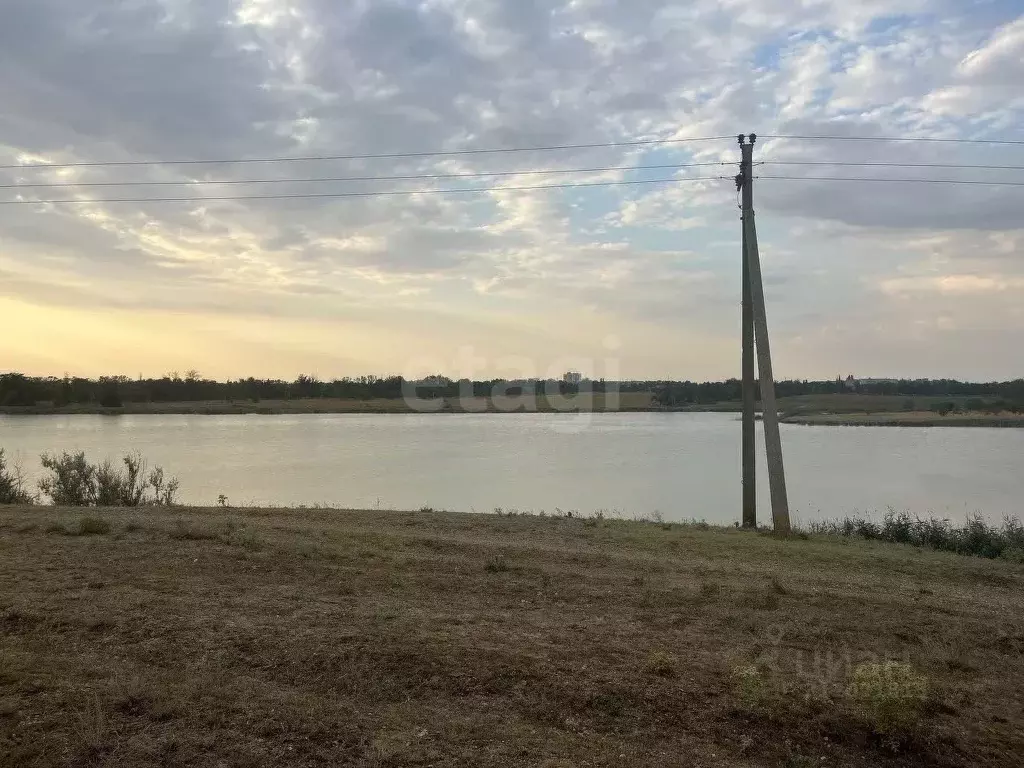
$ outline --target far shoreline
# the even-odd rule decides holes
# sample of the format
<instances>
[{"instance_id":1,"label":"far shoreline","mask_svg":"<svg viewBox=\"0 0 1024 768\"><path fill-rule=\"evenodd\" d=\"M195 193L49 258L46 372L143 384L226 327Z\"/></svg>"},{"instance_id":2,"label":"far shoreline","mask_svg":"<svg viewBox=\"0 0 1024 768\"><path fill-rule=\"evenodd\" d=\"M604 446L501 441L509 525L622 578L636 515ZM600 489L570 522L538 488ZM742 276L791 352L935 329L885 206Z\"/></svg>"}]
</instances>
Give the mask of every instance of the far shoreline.
<instances>
[{"instance_id":1,"label":"far shoreline","mask_svg":"<svg viewBox=\"0 0 1024 768\"><path fill-rule=\"evenodd\" d=\"M950 414L945 416L929 412L912 412L894 413L804 413L797 415L782 417L781 423L804 426L890 427L934 427L1012 428L1024 428L1024 415L1006 413L986 415L966 414Z\"/></svg>"},{"instance_id":2,"label":"far shoreline","mask_svg":"<svg viewBox=\"0 0 1024 768\"><path fill-rule=\"evenodd\" d=\"M674 412L713 410L729 410L718 407L665 407L653 405L648 393L625 393L619 396L617 403L606 404L604 395L566 396L561 404L553 405L541 396L527 405L522 397L426 400L420 408L401 398L360 400L325 398L314 398L283 400L238 401L129 402L117 407L105 407L95 404L72 404L61 406L42 404L31 406L0 406L0 415L19 416L116 415L218 415L385 414L525 414L534 413L557 414L603 413Z\"/></svg>"},{"instance_id":3,"label":"far shoreline","mask_svg":"<svg viewBox=\"0 0 1024 768\"><path fill-rule=\"evenodd\" d=\"M250 401L221 401L131 402L118 407L105 407L94 404L73 404L58 406L49 403L30 406L0 406L1 416L49 416L94 415L112 416L167 415L218 416L243 415L285 416L290 415L399 415L488 414L519 415L528 414L575 415L591 413L740 413L742 404L730 402L673 406L655 405L648 393L621 393L617 403L607 403L603 394L566 397L564 403L552 404L542 397L526 406L521 398L474 398L468 401L449 399L428 400L430 407L417 407L400 398L361 400L326 398ZM944 415L929 411L912 411L840 412L802 410L787 414L783 407L780 423L804 426L929 427L1024 428L1024 415L1005 412L997 414L955 413Z\"/></svg>"}]
</instances>

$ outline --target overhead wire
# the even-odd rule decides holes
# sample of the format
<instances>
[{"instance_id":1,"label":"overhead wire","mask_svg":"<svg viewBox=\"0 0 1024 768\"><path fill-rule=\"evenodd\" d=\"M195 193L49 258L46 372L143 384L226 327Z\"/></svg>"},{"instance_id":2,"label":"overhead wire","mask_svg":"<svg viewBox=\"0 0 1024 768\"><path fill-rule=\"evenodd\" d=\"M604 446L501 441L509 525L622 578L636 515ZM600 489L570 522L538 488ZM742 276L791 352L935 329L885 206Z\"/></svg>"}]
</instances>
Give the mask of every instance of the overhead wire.
<instances>
[{"instance_id":1,"label":"overhead wire","mask_svg":"<svg viewBox=\"0 0 1024 768\"><path fill-rule=\"evenodd\" d=\"M277 179L189 179L181 181L153 180L86 182L69 181L59 182L0 183L0 189L19 189L97 187L181 186L264 184L307 183L330 183L376 181L428 180L519 176L524 175L548 175L632 171L680 169L732 165L724 161L714 162L653 164L647 165L549 169L533 169L429 174L375 175L331 177L289 177ZM754 165L865 167L934 168L945 169L1010 170L1017 171L1024 170L1024 166L941 163L854 162L846 161L793 161L761 160Z\"/></svg>"},{"instance_id":2,"label":"overhead wire","mask_svg":"<svg viewBox=\"0 0 1024 768\"><path fill-rule=\"evenodd\" d=\"M782 160L762 160L761 165L802 166L828 166L851 167L884 167L917 168L957 169L1000 170L1012 170L1017 171L1024 170L1024 166L1016 165L997 165L946 163L915 163L881 162L832 161Z\"/></svg>"},{"instance_id":3,"label":"overhead wire","mask_svg":"<svg viewBox=\"0 0 1024 768\"><path fill-rule=\"evenodd\" d=\"M1024 140L998 139L970 139L939 137L881 136L842 136L806 135L758 134L758 138L769 139L804 140L811 141L853 141L876 142L913 142L987 145L1001 145L1024 146Z\"/></svg>"},{"instance_id":4,"label":"overhead wire","mask_svg":"<svg viewBox=\"0 0 1024 768\"><path fill-rule=\"evenodd\" d=\"M487 148L383 153L269 157L153 160L91 161L63 163L51 163L41 162L0 165L3 170L34 168L56 169L82 167L106 167L174 165L236 164L298 162L348 160L398 159L534 152L605 148L617 148L717 141L736 138L734 136L704 136L700 137L652 139L523 147Z\"/></svg>"},{"instance_id":5,"label":"overhead wire","mask_svg":"<svg viewBox=\"0 0 1024 768\"><path fill-rule=\"evenodd\" d=\"M824 181L857 182L917 183L936 184L998 186L1003 187L1024 187L1024 181L1018 182L975 180L944 179L908 178L883 178L819 176L807 176L809 177L763 174L754 176L758 179L801 181Z\"/></svg>"},{"instance_id":6,"label":"overhead wire","mask_svg":"<svg viewBox=\"0 0 1024 768\"><path fill-rule=\"evenodd\" d=\"M144 160L81 161L62 163L40 162L0 164L0 170L29 169L57 169L91 167L121 167L140 166L240 164L417 158L461 156L606 148L622 148L720 141L737 138L732 135L682 137L532 146L474 148L467 149L410 151L382 153L333 154L298 156L191 158ZM811 141L917 142L989 145L1007 145L1024 146L1024 139L971 139L918 136L840 136L784 134L761 134L760 138Z\"/></svg>"},{"instance_id":7,"label":"overhead wire","mask_svg":"<svg viewBox=\"0 0 1024 768\"><path fill-rule=\"evenodd\" d=\"M715 177L699 177L646 179L500 187L496 186L440 189L398 190L385 190L325 193L296 193L265 195L244 195L189 197L101 198L82 198L38 200L28 199L0 200L0 205L89 204L174 202L198 203L243 200L253 201L264 200L335 198L366 198L396 196L411 196L429 194L456 194L490 192L610 187L664 183L677 183L729 179L729 177L719 176Z\"/></svg>"},{"instance_id":8,"label":"overhead wire","mask_svg":"<svg viewBox=\"0 0 1024 768\"><path fill-rule=\"evenodd\" d=\"M680 169L730 165L719 160L718 162L661 164L633 166L616 166L587 168L537 169L439 174L419 174L380 176L360 176L266 179L193 179L182 181L143 181L63 182L15 183L0 184L0 189L137 186L184 186L217 185L307 183L418 180L430 180L513 176L524 175L546 175L632 171Z\"/></svg>"},{"instance_id":9,"label":"overhead wire","mask_svg":"<svg viewBox=\"0 0 1024 768\"><path fill-rule=\"evenodd\" d=\"M527 191L592 188L723 180L733 181L733 177L721 176L645 179L540 185L468 187L460 188L405 190L386 190L310 193L294 193L263 195L245 195L166 197L98 198L33 199L0 200L0 206L15 205L104 204L113 203L192 203L298 199L332 199L427 195L432 194L457 194L511 191ZM875 183L913 183L1015 187L1024 187L1024 182L1007 182L975 180L907 178L882 178L815 176L811 177L759 174L755 178L765 180L858 182Z\"/></svg>"},{"instance_id":10,"label":"overhead wire","mask_svg":"<svg viewBox=\"0 0 1024 768\"><path fill-rule=\"evenodd\" d=\"M662 170L722 166L730 163L718 161L581 168L509 170L447 173L310 177L292 177L277 179L203 179L173 180L20 182L0 184L0 189L15 190L28 189L136 187L181 187L219 185L314 184L354 182L451 180L475 178ZM65 163L28 163L0 165L0 170L61 169L92 167L136 167L212 165L441 157L601 148L651 146L715 141L736 138L732 136L703 136L698 137L476 149L304 156L159 160L92 161ZM722 179L731 177L682 178L667 178L532 185L468 187L443 189L381 190L202 196L33 199L24 197L0 201L0 205L180 202L196 203L241 200L268 200L334 198L364 198L428 194L457 194L486 192L605 187ZM910 163L875 161L761 160L755 165L834 167L1022 171L1024 166L1008 165L949 163ZM951 184L1014 187L1024 186L1024 182L954 179L818 176L763 174L756 177L768 180ZM1024 140L996 139L959 139L938 137L878 136L834 136L762 134L765 139L858 141L931 142L967 144L1024 145Z\"/></svg>"}]
</instances>

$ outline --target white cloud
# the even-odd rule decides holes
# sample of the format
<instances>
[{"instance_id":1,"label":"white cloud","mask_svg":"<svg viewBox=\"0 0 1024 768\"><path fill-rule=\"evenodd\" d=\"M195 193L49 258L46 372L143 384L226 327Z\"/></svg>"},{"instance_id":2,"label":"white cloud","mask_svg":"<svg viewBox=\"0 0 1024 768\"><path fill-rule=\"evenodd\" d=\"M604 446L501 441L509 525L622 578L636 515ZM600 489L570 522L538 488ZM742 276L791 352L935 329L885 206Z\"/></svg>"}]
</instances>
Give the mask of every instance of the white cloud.
<instances>
[{"instance_id":1,"label":"white cloud","mask_svg":"<svg viewBox=\"0 0 1024 768\"><path fill-rule=\"evenodd\" d=\"M998 28L984 44L968 53L959 63L949 83L937 89L925 99L925 107L939 114L954 116L969 116L985 110L1003 110L1024 107L1024 96L1020 85L1024 78L1024 16Z\"/></svg>"},{"instance_id":2,"label":"white cloud","mask_svg":"<svg viewBox=\"0 0 1024 768\"><path fill-rule=\"evenodd\" d=\"M764 133L983 136L1020 118L1022 19L986 17L949 0L746 0L638 3L621 0L359 0L138 0L93 6L53 0L14 0L0 29L0 164L354 154L602 142L651 137ZM429 194L372 198L0 206L0 288L10 300L89 320L106 333L104 354L68 359L56 368L81 369L135 359L110 329L124 318L206 318L223 328L242 318L275 317L275 342L246 338L252 364L194 329L174 334L174 344L207 356L192 365L222 375L287 370L315 358L324 375L358 373L342 365L399 366L429 332L434 351L474 343L551 355L591 347L607 325L629 339L630 375L730 376L734 335L738 222L733 184L737 147L733 141L674 146L274 164L169 165L0 170L0 184L63 183L75 187L4 189L2 199L86 198L421 190ZM781 375L825 375L814 356L842 336L807 329L857 327L864 336L884 335L887 321L912 327L930 315L922 296L946 296L947 327L971 326L969 301L989 293L1019 298L1022 288L1010 263L1020 252L1017 190L764 180L757 183L757 206ZM729 162L721 168L664 170L664 175L724 177L706 181L590 190L513 191L508 187L636 178L624 172L447 180L242 184L243 180L511 171L694 162ZM778 162L1005 162L1002 154L979 147L761 141L757 154ZM939 175L939 171L765 165L761 175ZM285 351L287 338L323 338L333 326L362 352L325 358L304 341ZM39 365L38 348L67 349L47 323L10 364ZM537 335L529 318L544 313L604 318ZM128 180L150 182L222 181L208 186L87 187ZM435 190L494 185L488 194L433 194ZM374 344L355 339L372 316ZM1013 172L981 172L985 178L1017 179ZM1008 310L1002 316L1011 328L1022 321Z\"/></svg>"}]
</instances>

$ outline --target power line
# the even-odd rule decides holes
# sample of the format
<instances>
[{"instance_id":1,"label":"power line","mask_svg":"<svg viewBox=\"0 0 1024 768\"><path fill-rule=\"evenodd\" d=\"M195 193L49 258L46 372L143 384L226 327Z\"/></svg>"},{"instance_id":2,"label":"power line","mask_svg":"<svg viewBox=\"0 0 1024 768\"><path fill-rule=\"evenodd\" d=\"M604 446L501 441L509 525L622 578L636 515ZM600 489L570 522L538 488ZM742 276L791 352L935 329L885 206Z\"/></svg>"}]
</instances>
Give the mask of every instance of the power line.
<instances>
[{"instance_id":1,"label":"power line","mask_svg":"<svg viewBox=\"0 0 1024 768\"><path fill-rule=\"evenodd\" d=\"M736 137L730 136L707 136L684 138L655 139L518 147L361 154L238 158L102 161L91 161L64 163L47 163L43 162L0 165L0 170L27 169L59 169L63 168L183 165L239 164L355 160L390 159L461 156L491 154L555 151L604 148L620 148L732 140ZM965 139L930 137L788 135L781 134L764 134L761 138L772 139L830 141L923 142L999 145L1024 145L1024 140L988 139Z\"/></svg>"},{"instance_id":2,"label":"power line","mask_svg":"<svg viewBox=\"0 0 1024 768\"><path fill-rule=\"evenodd\" d=\"M1005 145L1024 145L1024 140L988 139L967 139L928 137L901 137L845 136L795 135L765 135L761 138L773 139L828 141L866 141L889 142L919 142L942 143Z\"/></svg>"},{"instance_id":3,"label":"power line","mask_svg":"<svg viewBox=\"0 0 1024 768\"><path fill-rule=\"evenodd\" d=\"M669 178L577 183L530 186L457 188L443 189L325 193L310 193L193 197L78 199L24 200L0 200L0 205L84 204L172 202L185 202L200 203L212 201L258 200L329 198L361 198L429 194L454 194L505 191L519 191L587 188L716 180L733 180L729 177L719 176L715 177Z\"/></svg>"},{"instance_id":4,"label":"power line","mask_svg":"<svg viewBox=\"0 0 1024 768\"><path fill-rule=\"evenodd\" d=\"M56 164L46 163L36 163L0 165L0 169L4 169L97 167L134 166L262 163L379 159L394 159L550 151L601 148L614 148L717 141L736 138L732 136L707 136L675 139L655 139L594 143L571 144L525 147L498 148L365 154L307 156L278 157L159 160L104 161L77 162Z\"/></svg>"},{"instance_id":5,"label":"power line","mask_svg":"<svg viewBox=\"0 0 1024 768\"><path fill-rule=\"evenodd\" d=\"M730 165L724 162L705 162L703 163L643 165L639 166L619 166L591 168L545 169L532 170L410 175L325 177L317 178L249 179L166 181L81 182L64 182L0 184L0 189L141 186L237 185L242 184L314 183L368 181L429 180L492 177L500 177L524 175L586 173L678 169Z\"/></svg>"},{"instance_id":6,"label":"power line","mask_svg":"<svg viewBox=\"0 0 1024 768\"><path fill-rule=\"evenodd\" d=\"M1009 182L974 180L908 178L880 178L848 177L825 177L821 176L809 177L774 175L759 175L755 177L760 179L806 181L870 182L906 183L946 184L961 185L1001 186L1012 187L1024 187L1024 182Z\"/></svg>"},{"instance_id":7,"label":"power line","mask_svg":"<svg viewBox=\"0 0 1024 768\"><path fill-rule=\"evenodd\" d=\"M788 161L762 160L760 165L809 166L876 167L923 168L958 169L999 170L1024 170L1024 166L963 164L953 163L913 163L879 162L815 161Z\"/></svg>"}]
</instances>

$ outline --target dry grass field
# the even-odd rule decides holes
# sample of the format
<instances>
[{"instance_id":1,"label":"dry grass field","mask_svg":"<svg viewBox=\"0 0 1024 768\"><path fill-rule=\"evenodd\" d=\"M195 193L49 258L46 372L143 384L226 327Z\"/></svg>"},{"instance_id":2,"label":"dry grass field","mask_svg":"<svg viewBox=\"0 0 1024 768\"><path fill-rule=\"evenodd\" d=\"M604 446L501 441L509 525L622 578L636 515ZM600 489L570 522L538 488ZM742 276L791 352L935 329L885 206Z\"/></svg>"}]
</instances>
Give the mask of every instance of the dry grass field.
<instances>
[{"instance_id":1,"label":"dry grass field","mask_svg":"<svg viewBox=\"0 0 1024 768\"><path fill-rule=\"evenodd\" d=\"M654 523L483 515L280 510L65 510L0 507L0 763L9 766L541 766L545 768L688 766L940 766L1019 766L1024 751L1024 566L889 545L824 538L782 540L756 533Z\"/></svg>"}]
</instances>

